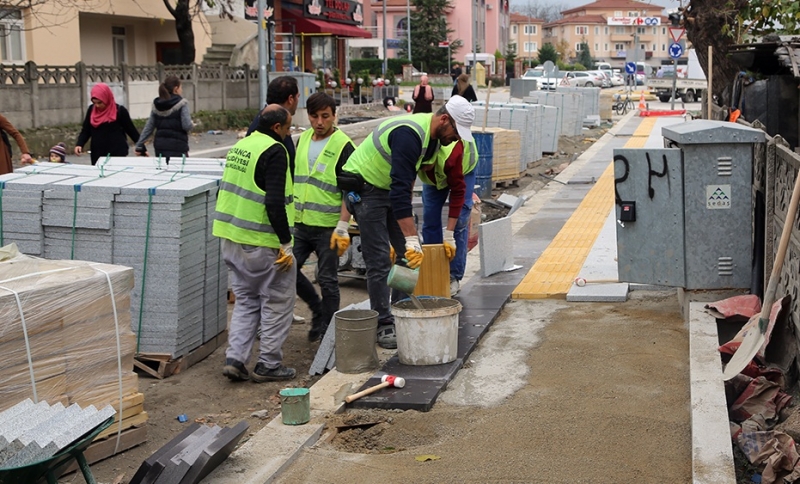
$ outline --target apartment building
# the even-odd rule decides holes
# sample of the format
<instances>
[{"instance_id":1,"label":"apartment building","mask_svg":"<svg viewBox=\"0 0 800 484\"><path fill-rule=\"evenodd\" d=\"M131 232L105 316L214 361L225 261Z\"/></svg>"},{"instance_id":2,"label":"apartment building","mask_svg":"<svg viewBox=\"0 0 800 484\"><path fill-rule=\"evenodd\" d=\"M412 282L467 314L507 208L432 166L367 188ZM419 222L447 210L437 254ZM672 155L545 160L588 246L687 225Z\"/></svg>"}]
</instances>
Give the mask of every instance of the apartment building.
<instances>
[{"instance_id":1,"label":"apartment building","mask_svg":"<svg viewBox=\"0 0 800 484\"><path fill-rule=\"evenodd\" d=\"M608 62L615 68L622 68L626 60L644 62L655 67L661 64L662 60L670 60L668 49L671 42L668 30L669 24L668 18L663 13L663 7L633 0L598 0L592 3L562 11L563 18L544 25L542 42L565 46L569 59L575 59L583 43L587 44L593 59Z\"/></svg>"},{"instance_id":2,"label":"apartment building","mask_svg":"<svg viewBox=\"0 0 800 484\"><path fill-rule=\"evenodd\" d=\"M71 2L45 2L29 8L7 9L0 23L0 62L7 64L23 64L29 60L41 65L71 65L81 61L87 64L103 65L134 64L152 64L178 57L180 48L173 18L161 0L75 0ZM201 13L193 19L197 63L201 60L211 42L205 16Z\"/></svg>"},{"instance_id":3,"label":"apartment building","mask_svg":"<svg viewBox=\"0 0 800 484\"><path fill-rule=\"evenodd\" d=\"M509 44L515 51L517 59L527 62L538 58L538 51L542 44L542 28L544 24L544 20L515 13L512 13L510 17L510 25Z\"/></svg>"}]
</instances>

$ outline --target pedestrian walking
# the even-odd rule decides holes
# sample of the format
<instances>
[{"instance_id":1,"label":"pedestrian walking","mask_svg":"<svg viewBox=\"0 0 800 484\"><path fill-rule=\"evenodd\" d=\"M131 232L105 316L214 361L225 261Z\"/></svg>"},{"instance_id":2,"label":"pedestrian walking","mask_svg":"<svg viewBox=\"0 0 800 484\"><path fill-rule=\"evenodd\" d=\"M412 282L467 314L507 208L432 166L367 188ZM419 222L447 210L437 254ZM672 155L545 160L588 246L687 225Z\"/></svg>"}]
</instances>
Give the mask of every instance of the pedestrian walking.
<instances>
[{"instance_id":1,"label":"pedestrian walking","mask_svg":"<svg viewBox=\"0 0 800 484\"><path fill-rule=\"evenodd\" d=\"M128 110L123 106L116 103L114 96L109 86L104 83L96 83L91 90L91 100L92 104L88 109L84 119L82 129L78 136L74 153L79 156L83 153L83 148L91 138L91 164L95 165L98 159L107 155L124 157L128 155L129 149L126 136L131 138L134 143L138 142L139 134L130 117Z\"/></svg>"},{"instance_id":2,"label":"pedestrian walking","mask_svg":"<svg viewBox=\"0 0 800 484\"><path fill-rule=\"evenodd\" d=\"M458 62L454 63L451 69L450 74L451 77L454 85L456 84L457 79L463 72L461 67Z\"/></svg>"},{"instance_id":3,"label":"pedestrian walking","mask_svg":"<svg viewBox=\"0 0 800 484\"><path fill-rule=\"evenodd\" d=\"M460 96L454 96L434 114L421 113L394 117L381 123L356 149L347 162L338 178L338 186L347 192L346 207L355 217L361 236L361 249L367 269L367 285L371 308L379 313L378 344L385 348L396 348L396 336L393 317L390 311L390 301L396 301L401 295L396 292L390 295L387 278L391 266L390 247L408 261L407 265L412 269L421 266L423 254L413 217L412 191L418 171L423 163L433 163L440 148L460 139L472 141L471 128L475 114L473 106Z\"/></svg>"},{"instance_id":4,"label":"pedestrian walking","mask_svg":"<svg viewBox=\"0 0 800 484\"><path fill-rule=\"evenodd\" d=\"M476 176L475 170L478 160L478 153L475 143L462 140L442 148L438 154L436 163L423 166L419 173L419 177L422 182L423 219L422 236L424 244L434 244L443 243L446 255L450 261L450 291L451 297L458 294L465 270L468 247L468 230L473 203L472 198ZM442 228L442 208L449 197L448 222L446 227Z\"/></svg>"},{"instance_id":5,"label":"pedestrian walking","mask_svg":"<svg viewBox=\"0 0 800 484\"><path fill-rule=\"evenodd\" d=\"M18 147L21 152L21 163L28 164L32 162L29 149L23 137L8 119L0 114L0 175L13 172L13 155L9 135L15 140Z\"/></svg>"},{"instance_id":6,"label":"pedestrian walking","mask_svg":"<svg viewBox=\"0 0 800 484\"><path fill-rule=\"evenodd\" d=\"M223 374L233 381L250 379L255 382L290 380L296 376L296 370L283 365L282 346L290 330L295 299L296 270L294 266L291 229L294 223L293 186L287 151L282 142L291 127L291 114L281 106L273 105L263 109L257 131L236 143L228 153L217 200L213 234L222 239L222 254L231 275L231 286L235 296L234 310L231 319ZM247 368L256 335L260 340L258 361L251 374Z\"/></svg>"},{"instance_id":7,"label":"pedestrian walking","mask_svg":"<svg viewBox=\"0 0 800 484\"><path fill-rule=\"evenodd\" d=\"M154 156L163 157L168 165L171 157L179 157L188 156L189 150L189 134L194 125L191 118L188 102L182 95L182 87L180 79L176 76L170 74L159 86L159 97L154 99L150 115L141 133L135 149L136 153L147 157L146 142L153 135L153 142Z\"/></svg>"},{"instance_id":8,"label":"pedestrian walking","mask_svg":"<svg viewBox=\"0 0 800 484\"><path fill-rule=\"evenodd\" d=\"M461 74L457 79L452 91L451 95L458 95L464 97L467 101L472 102L476 102L478 99L474 89L470 82L470 77L466 74Z\"/></svg>"},{"instance_id":9,"label":"pedestrian walking","mask_svg":"<svg viewBox=\"0 0 800 484\"><path fill-rule=\"evenodd\" d=\"M413 111L414 114L419 113L432 113L432 103L434 99L434 95L432 87L428 85L428 77L424 75L420 77L420 84L416 86L412 94L412 99L415 103Z\"/></svg>"},{"instance_id":10,"label":"pedestrian walking","mask_svg":"<svg viewBox=\"0 0 800 484\"><path fill-rule=\"evenodd\" d=\"M308 335L309 341L315 341L323 337L334 314L339 309L340 299L338 280L339 258L349 246L350 240L348 231L350 214L342 204L342 192L337 186L337 175L355 149L353 142L346 134L334 126L336 111L336 102L329 94L318 92L308 97L306 107L311 128L303 132L297 143L294 185L295 221L293 250L297 267L297 295L308 305L312 312L311 328ZM312 251L317 257L317 279L322 295L321 299L311 282L300 270Z\"/></svg>"}]
</instances>

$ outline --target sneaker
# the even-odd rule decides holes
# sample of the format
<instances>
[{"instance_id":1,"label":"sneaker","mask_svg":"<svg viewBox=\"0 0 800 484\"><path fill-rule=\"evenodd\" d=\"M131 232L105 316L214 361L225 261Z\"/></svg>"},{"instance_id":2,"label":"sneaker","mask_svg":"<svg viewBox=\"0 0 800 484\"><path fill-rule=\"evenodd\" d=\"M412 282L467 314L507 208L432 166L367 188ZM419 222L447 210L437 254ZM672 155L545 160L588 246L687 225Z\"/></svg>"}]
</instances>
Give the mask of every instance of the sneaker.
<instances>
[{"instance_id":1,"label":"sneaker","mask_svg":"<svg viewBox=\"0 0 800 484\"><path fill-rule=\"evenodd\" d=\"M460 288L460 283L459 281L455 279L451 279L450 282L450 297L454 297L459 294Z\"/></svg>"},{"instance_id":2,"label":"sneaker","mask_svg":"<svg viewBox=\"0 0 800 484\"><path fill-rule=\"evenodd\" d=\"M380 347L386 349L396 349L397 347L396 333L394 324L390 324L392 325L379 326L377 333L377 342Z\"/></svg>"},{"instance_id":3,"label":"sneaker","mask_svg":"<svg viewBox=\"0 0 800 484\"><path fill-rule=\"evenodd\" d=\"M293 314L293 323L296 324L303 323L305 322L305 318L296 314Z\"/></svg>"},{"instance_id":4,"label":"sneaker","mask_svg":"<svg viewBox=\"0 0 800 484\"><path fill-rule=\"evenodd\" d=\"M225 363L223 370L223 375L227 377L232 381L244 381L249 379L249 373L244 364L234 359L230 358L226 358Z\"/></svg>"},{"instance_id":5,"label":"sneaker","mask_svg":"<svg viewBox=\"0 0 800 484\"><path fill-rule=\"evenodd\" d=\"M276 368L272 369L267 369L263 363L260 362L256 364L251 376L251 380L258 383L272 381L293 380L296 375L296 369L290 368L280 365Z\"/></svg>"}]
</instances>

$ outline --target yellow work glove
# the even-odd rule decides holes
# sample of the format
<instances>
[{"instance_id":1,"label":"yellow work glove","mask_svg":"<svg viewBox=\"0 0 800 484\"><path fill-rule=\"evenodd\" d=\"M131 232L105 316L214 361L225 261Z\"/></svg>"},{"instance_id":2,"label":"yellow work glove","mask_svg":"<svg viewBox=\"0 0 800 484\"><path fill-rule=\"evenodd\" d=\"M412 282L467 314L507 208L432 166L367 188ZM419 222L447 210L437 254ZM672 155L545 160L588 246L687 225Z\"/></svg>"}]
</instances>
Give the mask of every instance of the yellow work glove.
<instances>
[{"instance_id":1,"label":"yellow work glove","mask_svg":"<svg viewBox=\"0 0 800 484\"><path fill-rule=\"evenodd\" d=\"M449 261L452 261L456 254L456 243L454 237L454 231L449 230L445 228L443 231L443 245L445 254Z\"/></svg>"},{"instance_id":2,"label":"yellow work glove","mask_svg":"<svg viewBox=\"0 0 800 484\"><path fill-rule=\"evenodd\" d=\"M280 271L285 272L291 269L294 262L294 258L292 248L292 243L286 244L281 244L278 257L275 263Z\"/></svg>"},{"instance_id":3,"label":"yellow work glove","mask_svg":"<svg viewBox=\"0 0 800 484\"><path fill-rule=\"evenodd\" d=\"M405 258L407 261L407 266L412 269L415 269L421 266L424 255L419 240L418 236L407 236L405 239L405 249L406 247Z\"/></svg>"},{"instance_id":4,"label":"yellow work glove","mask_svg":"<svg viewBox=\"0 0 800 484\"><path fill-rule=\"evenodd\" d=\"M394 248L390 243L390 260L393 265L395 262L396 257L396 253Z\"/></svg>"},{"instance_id":5,"label":"yellow work glove","mask_svg":"<svg viewBox=\"0 0 800 484\"><path fill-rule=\"evenodd\" d=\"M330 249L337 251L337 254L340 258L348 248L350 244L350 237L348 232L349 224L347 221L341 221L340 219L330 238Z\"/></svg>"}]
</instances>

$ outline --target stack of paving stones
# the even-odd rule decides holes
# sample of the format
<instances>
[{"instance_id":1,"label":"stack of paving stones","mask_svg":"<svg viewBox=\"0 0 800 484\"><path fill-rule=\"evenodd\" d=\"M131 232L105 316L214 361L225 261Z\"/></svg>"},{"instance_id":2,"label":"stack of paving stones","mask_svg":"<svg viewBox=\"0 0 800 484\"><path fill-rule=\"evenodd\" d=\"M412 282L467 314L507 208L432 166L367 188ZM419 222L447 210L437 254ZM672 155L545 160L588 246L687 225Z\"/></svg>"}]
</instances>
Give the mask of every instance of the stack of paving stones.
<instances>
[{"instance_id":1,"label":"stack of paving stones","mask_svg":"<svg viewBox=\"0 0 800 484\"><path fill-rule=\"evenodd\" d=\"M206 426L194 423L143 462L131 480L129 484L191 484L198 483L227 458L248 429L248 421L242 421L233 427Z\"/></svg>"},{"instance_id":2,"label":"stack of paving stones","mask_svg":"<svg viewBox=\"0 0 800 484\"><path fill-rule=\"evenodd\" d=\"M559 86L556 92L570 92L580 94L582 95L584 100L583 107L583 117L582 124L590 126L597 126L600 122L600 87L565 87Z\"/></svg>"},{"instance_id":3,"label":"stack of paving stones","mask_svg":"<svg viewBox=\"0 0 800 484\"><path fill-rule=\"evenodd\" d=\"M485 118L487 126L506 128L519 131L521 137L520 172L524 172L531 163L535 163L542 158L543 121L545 106L541 105L518 103L489 103L490 109L486 110L484 102L472 103L479 106L476 110L476 126L482 126Z\"/></svg>"},{"instance_id":4,"label":"stack of paving stones","mask_svg":"<svg viewBox=\"0 0 800 484\"><path fill-rule=\"evenodd\" d=\"M225 160L221 158L171 158L169 165L162 159L150 157L110 157L106 160L99 163L111 170L132 169L158 170L172 173L176 172L194 174L214 175L221 177L224 168Z\"/></svg>"},{"instance_id":5,"label":"stack of paving stones","mask_svg":"<svg viewBox=\"0 0 800 484\"><path fill-rule=\"evenodd\" d=\"M35 404L31 399L27 399L0 413L0 469L9 469L24 466L45 460L55 455L101 424L116 413L110 405L98 410L92 405L82 408L76 404L65 408L60 402L50 406L45 400Z\"/></svg>"},{"instance_id":6,"label":"stack of paving stones","mask_svg":"<svg viewBox=\"0 0 800 484\"><path fill-rule=\"evenodd\" d=\"M567 136L578 136L582 134L584 105L584 97L580 94L567 92L532 91L529 96L523 98L524 103L541 104L558 107L558 117L557 122L561 128L561 134Z\"/></svg>"},{"instance_id":7,"label":"stack of paving stones","mask_svg":"<svg viewBox=\"0 0 800 484\"><path fill-rule=\"evenodd\" d=\"M136 283L131 298L131 326L138 336L138 353L167 354L174 358L182 356L218 335L226 329L228 273L221 258L219 241L212 235L213 219L219 182L220 160L204 160L171 164L172 168L189 167L205 174L153 169L151 159L122 158L133 166L124 166L112 158L91 166L42 163L0 177L0 220L8 222L0 224L4 244L16 242L23 253L54 259L76 259L125 265L134 269Z\"/></svg>"}]
</instances>

